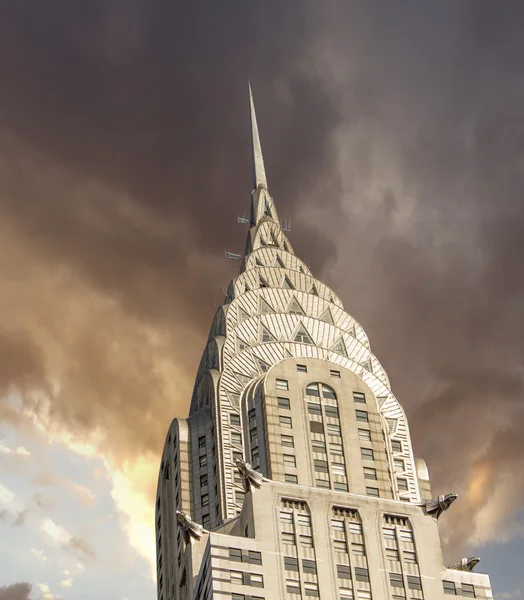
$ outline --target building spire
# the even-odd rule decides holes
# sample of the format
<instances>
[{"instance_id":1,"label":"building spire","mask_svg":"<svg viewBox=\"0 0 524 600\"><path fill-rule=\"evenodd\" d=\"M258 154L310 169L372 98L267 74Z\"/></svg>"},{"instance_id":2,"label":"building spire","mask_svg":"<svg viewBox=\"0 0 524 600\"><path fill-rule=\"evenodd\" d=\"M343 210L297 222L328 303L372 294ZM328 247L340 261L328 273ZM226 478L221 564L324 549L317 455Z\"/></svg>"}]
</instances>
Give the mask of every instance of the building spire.
<instances>
[{"instance_id":1,"label":"building spire","mask_svg":"<svg viewBox=\"0 0 524 600\"><path fill-rule=\"evenodd\" d=\"M261 146L253 98L251 87L249 82L250 109L251 119L252 150L254 189L258 189L260 187L267 189L267 183L263 157Z\"/></svg>"}]
</instances>

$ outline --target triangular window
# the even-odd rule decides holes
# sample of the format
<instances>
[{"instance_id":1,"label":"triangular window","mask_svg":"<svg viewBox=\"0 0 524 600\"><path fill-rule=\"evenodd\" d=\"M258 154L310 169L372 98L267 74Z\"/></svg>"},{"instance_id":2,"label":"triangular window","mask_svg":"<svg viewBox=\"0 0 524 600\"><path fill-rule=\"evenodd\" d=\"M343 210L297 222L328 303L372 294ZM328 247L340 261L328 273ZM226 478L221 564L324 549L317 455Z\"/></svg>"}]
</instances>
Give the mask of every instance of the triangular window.
<instances>
[{"instance_id":1,"label":"triangular window","mask_svg":"<svg viewBox=\"0 0 524 600\"><path fill-rule=\"evenodd\" d=\"M276 260L277 266L281 268L286 268L285 264L284 263L280 257L280 256L277 255Z\"/></svg>"},{"instance_id":2,"label":"triangular window","mask_svg":"<svg viewBox=\"0 0 524 600\"><path fill-rule=\"evenodd\" d=\"M305 272L302 266L300 264L298 269L300 273L304 274Z\"/></svg>"},{"instance_id":3,"label":"triangular window","mask_svg":"<svg viewBox=\"0 0 524 600\"><path fill-rule=\"evenodd\" d=\"M276 339L274 335L263 325L261 325L261 342L265 343L268 342L276 341Z\"/></svg>"},{"instance_id":4,"label":"triangular window","mask_svg":"<svg viewBox=\"0 0 524 600\"><path fill-rule=\"evenodd\" d=\"M275 313L275 311L264 298L260 297L260 313L263 314L268 314Z\"/></svg>"},{"instance_id":5,"label":"triangular window","mask_svg":"<svg viewBox=\"0 0 524 600\"><path fill-rule=\"evenodd\" d=\"M285 356L288 357L293 358L293 356L289 349L286 347L284 351Z\"/></svg>"},{"instance_id":6,"label":"triangular window","mask_svg":"<svg viewBox=\"0 0 524 600\"><path fill-rule=\"evenodd\" d=\"M285 276L282 286L285 289L295 289L293 285L287 276Z\"/></svg>"},{"instance_id":7,"label":"triangular window","mask_svg":"<svg viewBox=\"0 0 524 600\"><path fill-rule=\"evenodd\" d=\"M256 257L255 262L256 266L258 266L262 267L265 265L257 258Z\"/></svg>"},{"instance_id":8,"label":"triangular window","mask_svg":"<svg viewBox=\"0 0 524 600\"><path fill-rule=\"evenodd\" d=\"M271 240L272 245L277 246L278 248L279 244L273 231L270 232Z\"/></svg>"},{"instance_id":9,"label":"triangular window","mask_svg":"<svg viewBox=\"0 0 524 600\"><path fill-rule=\"evenodd\" d=\"M301 325L298 330L295 336L294 341L297 342L309 344L314 344L314 343L311 337L303 325Z\"/></svg>"},{"instance_id":10,"label":"triangular window","mask_svg":"<svg viewBox=\"0 0 524 600\"><path fill-rule=\"evenodd\" d=\"M239 322L242 322L250 318L250 316L243 308L239 308L238 317Z\"/></svg>"},{"instance_id":11,"label":"triangular window","mask_svg":"<svg viewBox=\"0 0 524 600\"><path fill-rule=\"evenodd\" d=\"M331 312L328 307L318 318L321 320L329 324L334 325L334 323Z\"/></svg>"},{"instance_id":12,"label":"triangular window","mask_svg":"<svg viewBox=\"0 0 524 600\"><path fill-rule=\"evenodd\" d=\"M269 365L263 361L257 358L256 359L260 372L263 373L267 372L269 369Z\"/></svg>"},{"instance_id":13,"label":"triangular window","mask_svg":"<svg viewBox=\"0 0 524 600\"><path fill-rule=\"evenodd\" d=\"M347 329L347 333L351 336L355 338L356 338L356 329L354 325L348 330Z\"/></svg>"},{"instance_id":14,"label":"triangular window","mask_svg":"<svg viewBox=\"0 0 524 600\"><path fill-rule=\"evenodd\" d=\"M340 338L336 344L331 348L332 351L337 353L343 356L347 357L347 350L345 346L344 342L342 338Z\"/></svg>"},{"instance_id":15,"label":"triangular window","mask_svg":"<svg viewBox=\"0 0 524 600\"><path fill-rule=\"evenodd\" d=\"M289 307L287 312L290 314L303 315L305 315L304 311L296 299L294 297Z\"/></svg>"},{"instance_id":16,"label":"triangular window","mask_svg":"<svg viewBox=\"0 0 524 600\"><path fill-rule=\"evenodd\" d=\"M372 367L372 363L371 359L368 359L368 360L362 363L360 363L362 367L372 373L373 371Z\"/></svg>"},{"instance_id":17,"label":"triangular window","mask_svg":"<svg viewBox=\"0 0 524 600\"><path fill-rule=\"evenodd\" d=\"M313 284L311 289L309 293L314 295L318 296L318 292L315 285Z\"/></svg>"},{"instance_id":18,"label":"triangular window","mask_svg":"<svg viewBox=\"0 0 524 600\"><path fill-rule=\"evenodd\" d=\"M245 286L245 290L243 291L247 292L250 291L250 288L248 284L246 282Z\"/></svg>"},{"instance_id":19,"label":"triangular window","mask_svg":"<svg viewBox=\"0 0 524 600\"><path fill-rule=\"evenodd\" d=\"M331 294L330 298L330 302L334 304L335 302L334 298Z\"/></svg>"},{"instance_id":20,"label":"triangular window","mask_svg":"<svg viewBox=\"0 0 524 600\"><path fill-rule=\"evenodd\" d=\"M261 288L265 288L269 287L267 282L266 282L264 278L260 277L259 278L259 287Z\"/></svg>"},{"instance_id":21,"label":"triangular window","mask_svg":"<svg viewBox=\"0 0 524 600\"><path fill-rule=\"evenodd\" d=\"M250 347L248 343L241 339L242 338L237 337L237 351L241 352L242 351L247 349Z\"/></svg>"}]
</instances>

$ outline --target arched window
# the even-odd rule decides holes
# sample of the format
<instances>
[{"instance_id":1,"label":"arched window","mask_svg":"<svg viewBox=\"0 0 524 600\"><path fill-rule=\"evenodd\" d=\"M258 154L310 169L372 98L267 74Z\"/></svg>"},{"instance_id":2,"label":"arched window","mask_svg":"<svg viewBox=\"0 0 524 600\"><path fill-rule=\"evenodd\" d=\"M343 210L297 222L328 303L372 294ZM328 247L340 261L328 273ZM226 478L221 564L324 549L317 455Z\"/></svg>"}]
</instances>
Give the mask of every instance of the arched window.
<instances>
[{"instance_id":1,"label":"arched window","mask_svg":"<svg viewBox=\"0 0 524 600\"><path fill-rule=\"evenodd\" d=\"M306 395L311 396L327 398L336 400L337 398L335 390L330 386L323 383L319 383L315 382L307 385L306 390Z\"/></svg>"}]
</instances>

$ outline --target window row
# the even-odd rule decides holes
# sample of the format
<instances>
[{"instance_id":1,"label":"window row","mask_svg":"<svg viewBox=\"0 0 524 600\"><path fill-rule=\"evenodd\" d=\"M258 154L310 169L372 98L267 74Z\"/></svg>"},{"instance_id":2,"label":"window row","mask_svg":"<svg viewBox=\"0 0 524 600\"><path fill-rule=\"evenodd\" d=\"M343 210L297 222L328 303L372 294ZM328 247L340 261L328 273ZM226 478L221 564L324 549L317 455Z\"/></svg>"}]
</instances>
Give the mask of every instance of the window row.
<instances>
[{"instance_id":1,"label":"window row","mask_svg":"<svg viewBox=\"0 0 524 600\"><path fill-rule=\"evenodd\" d=\"M245 563L258 565L262 565L262 557L261 553L257 551L247 550L235 548L229 548L229 560L236 562L241 562Z\"/></svg>"},{"instance_id":2,"label":"window row","mask_svg":"<svg viewBox=\"0 0 524 600\"><path fill-rule=\"evenodd\" d=\"M465 597L476 598L476 594L474 585L470 584L462 583L460 588L457 588L456 582L449 581L443 580L443 589L445 594L450 595L461 595Z\"/></svg>"},{"instance_id":3,"label":"window row","mask_svg":"<svg viewBox=\"0 0 524 600\"><path fill-rule=\"evenodd\" d=\"M239 571L230 571L230 578L231 582L236 584L262 588L264 587L263 575L259 573L254 573Z\"/></svg>"}]
</instances>

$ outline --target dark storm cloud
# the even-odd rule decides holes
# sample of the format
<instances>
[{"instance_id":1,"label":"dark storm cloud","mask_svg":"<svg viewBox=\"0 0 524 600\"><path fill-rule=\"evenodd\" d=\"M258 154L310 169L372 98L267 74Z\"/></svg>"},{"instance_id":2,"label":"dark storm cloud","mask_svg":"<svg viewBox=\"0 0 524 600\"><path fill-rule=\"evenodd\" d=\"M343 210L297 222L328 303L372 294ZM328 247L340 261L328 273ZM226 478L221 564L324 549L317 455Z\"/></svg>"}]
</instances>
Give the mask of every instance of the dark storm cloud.
<instances>
[{"instance_id":1,"label":"dark storm cloud","mask_svg":"<svg viewBox=\"0 0 524 600\"><path fill-rule=\"evenodd\" d=\"M29 600L32 589L32 586L28 583L17 583L7 586L0 587L0 600Z\"/></svg>"},{"instance_id":2,"label":"dark storm cloud","mask_svg":"<svg viewBox=\"0 0 524 600\"><path fill-rule=\"evenodd\" d=\"M480 530L485 508L498 506L493 490L504 471L518 468L523 446L515 433L522 428L523 272L524 221L522 211L524 138L522 8L518 3L458 2L423 3L271 2L196 2L182 8L174 2L135 0L84 3L1 0L0 38L4 48L0 55L0 226L4 249L0 264L4 285L0 309L7 316L0 338L0 386L23 391L26 403L73 432L112 431L103 448L116 461L159 450L169 418L186 412L194 372L214 307L235 267L221 260L223 246L241 250L244 233L234 222L248 208L250 187L249 141L246 80L252 79L269 181L281 215L295 221L291 238L297 251L328 279L370 334L373 348L391 375L395 391L411 417L417 452L428 459L436 491L463 491L460 535ZM30 392L52 389L50 408Z\"/></svg>"}]
</instances>

